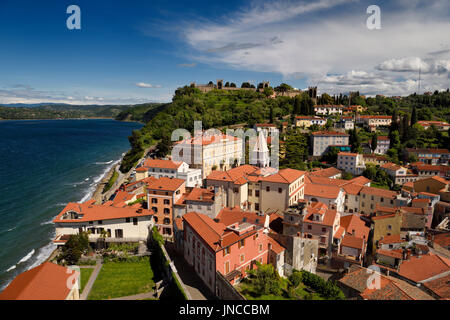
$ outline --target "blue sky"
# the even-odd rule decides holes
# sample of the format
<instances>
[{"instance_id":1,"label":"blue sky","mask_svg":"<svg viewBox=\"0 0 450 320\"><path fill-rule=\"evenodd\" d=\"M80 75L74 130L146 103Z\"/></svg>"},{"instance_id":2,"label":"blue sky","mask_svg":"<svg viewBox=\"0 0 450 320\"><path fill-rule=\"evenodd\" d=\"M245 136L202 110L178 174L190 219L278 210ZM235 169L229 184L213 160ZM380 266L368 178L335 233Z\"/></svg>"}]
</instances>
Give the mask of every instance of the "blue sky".
<instances>
[{"instance_id":1,"label":"blue sky","mask_svg":"<svg viewBox=\"0 0 450 320\"><path fill-rule=\"evenodd\" d=\"M152 101L170 101L175 88L194 81L201 83L223 79L240 85L244 81L259 82L267 80L276 85L284 81L300 89L316 84L321 92L337 93L356 89L365 94L405 95L416 91L418 68L422 70L422 89L443 89L449 87L450 54L450 17L448 0L428 0L362 1L354 0L279 1L83 1L42 1L2 0L0 4L0 103L64 102L77 104L136 103ZM81 30L68 30L66 26L66 8L74 3L81 8ZM368 30L366 26L367 6L377 4L381 10L381 30Z\"/></svg>"}]
</instances>

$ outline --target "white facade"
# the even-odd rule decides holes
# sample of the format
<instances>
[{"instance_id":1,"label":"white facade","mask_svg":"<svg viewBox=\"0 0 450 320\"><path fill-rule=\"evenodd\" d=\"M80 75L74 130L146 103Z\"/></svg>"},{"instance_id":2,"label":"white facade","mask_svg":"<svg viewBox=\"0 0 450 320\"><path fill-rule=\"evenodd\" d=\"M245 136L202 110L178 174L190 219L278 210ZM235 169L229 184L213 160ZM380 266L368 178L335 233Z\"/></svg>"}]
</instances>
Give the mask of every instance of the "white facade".
<instances>
[{"instance_id":1,"label":"white facade","mask_svg":"<svg viewBox=\"0 0 450 320\"><path fill-rule=\"evenodd\" d=\"M201 186L202 182L202 176L201 169L195 169L189 168L189 165L185 162L181 162L177 169L175 166L169 167L170 166L165 167L157 166L159 167L153 166L148 166L148 176L154 177L158 179L162 177L176 178L186 180L186 187L192 187ZM169 159L165 161L170 161Z\"/></svg>"},{"instance_id":2,"label":"white facade","mask_svg":"<svg viewBox=\"0 0 450 320\"><path fill-rule=\"evenodd\" d=\"M338 169L345 170L343 171L349 172L355 175L361 175L365 168L365 167L362 154L350 153L340 153L338 154L337 165Z\"/></svg>"},{"instance_id":3,"label":"white facade","mask_svg":"<svg viewBox=\"0 0 450 320\"><path fill-rule=\"evenodd\" d=\"M345 145L349 145L349 135L345 134L337 133L326 133L316 132L311 135L313 150L313 156L321 156L325 154L330 146Z\"/></svg>"},{"instance_id":4,"label":"white facade","mask_svg":"<svg viewBox=\"0 0 450 320\"><path fill-rule=\"evenodd\" d=\"M343 106L333 105L315 105L314 108L315 114L325 115L338 114L342 114L343 112L344 107Z\"/></svg>"},{"instance_id":5,"label":"white facade","mask_svg":"<svg viewBox=\"0 0 450 320\"><path fill-rule=\"evenodd\" d=\"M390 147L390 140L385 138L378 137L377 142L377 147L374 152L376 154L386 154Z\"/></svg>"}]
</instances>

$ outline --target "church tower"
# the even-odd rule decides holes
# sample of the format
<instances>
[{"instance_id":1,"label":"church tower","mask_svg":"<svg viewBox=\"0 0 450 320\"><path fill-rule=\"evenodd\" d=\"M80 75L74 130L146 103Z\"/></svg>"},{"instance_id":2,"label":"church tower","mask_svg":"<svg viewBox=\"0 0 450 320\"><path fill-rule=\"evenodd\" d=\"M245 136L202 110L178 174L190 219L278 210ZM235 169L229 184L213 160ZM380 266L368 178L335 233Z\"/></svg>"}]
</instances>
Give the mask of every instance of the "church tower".
<instances>
[{"instance_id":1,"label":"church tower","mask_svg":"<svg viewBox=\"0 0 450 320\"><path fill-rule=\"evenodd\" d=\"M250 156L251 161L250 163L254 165L262 168L269 167L270 163L269 149L268 148L266 138L263 132L264 131L260 131L257 138L256 143L255 143L251 152L251 158Z\"/></svg>"}]
</instances>

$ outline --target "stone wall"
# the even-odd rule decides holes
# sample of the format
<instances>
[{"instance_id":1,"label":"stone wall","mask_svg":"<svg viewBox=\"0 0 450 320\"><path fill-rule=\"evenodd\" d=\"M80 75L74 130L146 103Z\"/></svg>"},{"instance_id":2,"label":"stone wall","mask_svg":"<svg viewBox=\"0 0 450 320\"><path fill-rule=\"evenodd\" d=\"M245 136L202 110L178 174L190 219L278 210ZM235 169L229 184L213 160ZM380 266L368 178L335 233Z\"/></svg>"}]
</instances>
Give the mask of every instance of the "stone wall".
<instances>
[{"instance_id":1,"label":"stone wall","mask_svg":"<svg viewBox=\"0 0 450 320\"><path fill-rule=\"evenodd\" d=\"M235 289L233 285L230 284L221 273L217 271L216 274L216 296L221 300L246 300L243 295L242 295Z\"/></svg>"}]
</instances>

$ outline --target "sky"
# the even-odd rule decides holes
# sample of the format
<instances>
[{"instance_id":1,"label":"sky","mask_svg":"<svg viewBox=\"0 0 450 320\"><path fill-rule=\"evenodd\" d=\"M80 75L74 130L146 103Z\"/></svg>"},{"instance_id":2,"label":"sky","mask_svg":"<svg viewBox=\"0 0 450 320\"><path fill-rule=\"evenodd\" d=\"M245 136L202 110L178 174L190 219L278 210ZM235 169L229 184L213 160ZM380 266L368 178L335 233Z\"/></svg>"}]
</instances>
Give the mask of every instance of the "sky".
<instances>
[{"instance_id":1,"label":"sky","mask_svg":"<svg viewBox=\"0 0 450 320\"><path fill-rule=\"evenodd\" d=\"M447 89L450 85L450 0L408 0L372 1L356 0L275 1L196 1L144 1L52 0L44 1L0 0L0 103L36 103L45 102L79 104L128 104L171 101L175 88L192 83L207 83L219 79L240 84L247 81L256 85L263 81L270 81L272 87L284 82L301 89L317 85L319 93L336 94L359 90L361 94L408 95L412 93ZM81 12L81 29L68 30L66 20L72 15L65 12L70 5L77 5ZM366 21L373 13L366 10L371 4L380 7L380 29L368 29ZM419 92L419 69L421 79Z\"/></svg>"}]
</instances>

